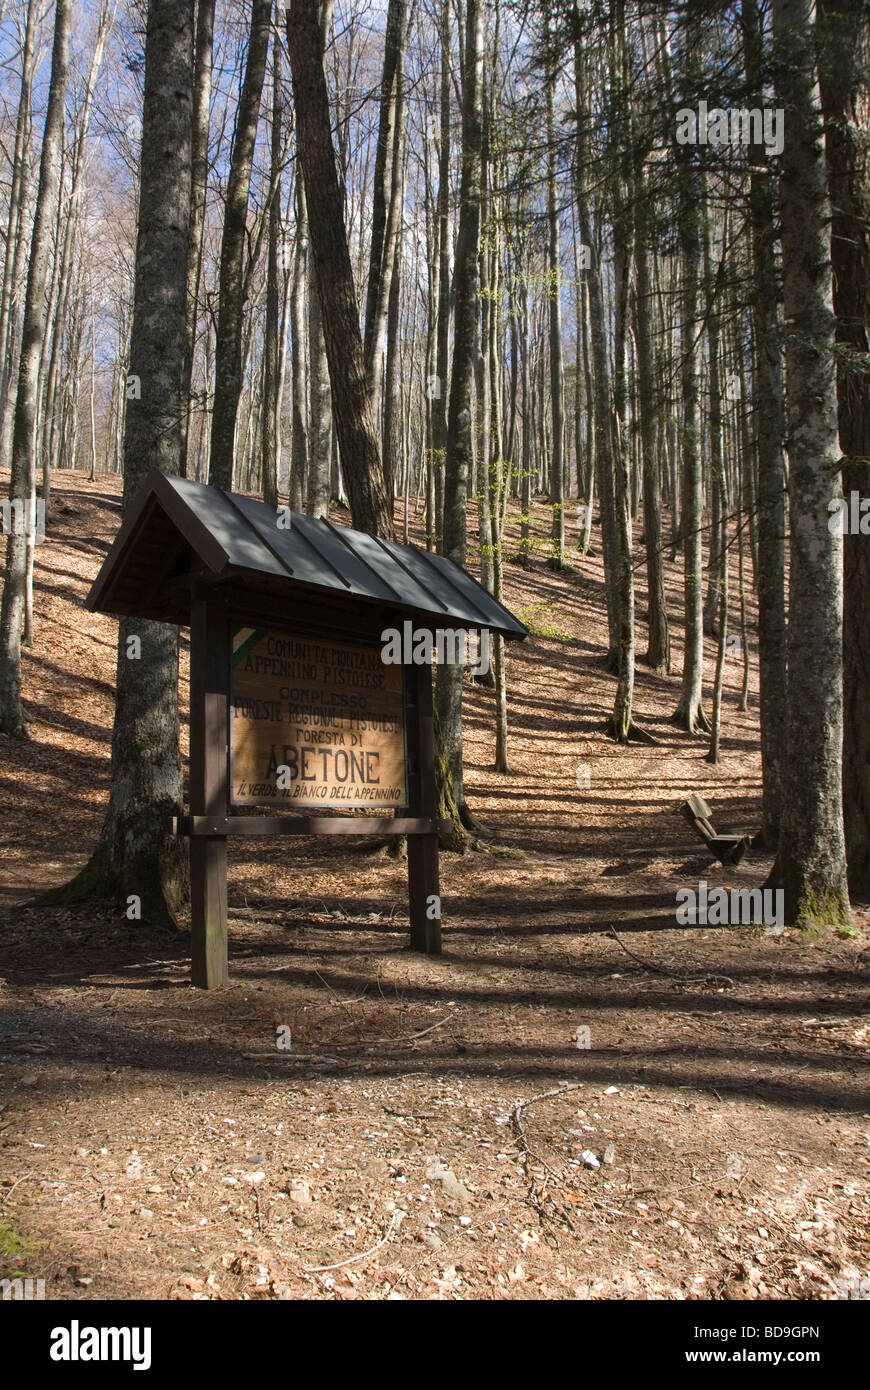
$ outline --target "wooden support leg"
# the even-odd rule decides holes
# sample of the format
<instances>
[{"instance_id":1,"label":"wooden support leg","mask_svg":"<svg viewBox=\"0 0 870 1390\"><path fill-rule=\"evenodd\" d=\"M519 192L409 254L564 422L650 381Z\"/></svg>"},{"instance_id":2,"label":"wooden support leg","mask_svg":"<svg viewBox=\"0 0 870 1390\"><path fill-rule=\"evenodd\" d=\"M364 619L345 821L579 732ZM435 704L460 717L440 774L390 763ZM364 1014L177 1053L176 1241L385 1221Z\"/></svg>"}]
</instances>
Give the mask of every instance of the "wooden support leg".
<instances>
[{"instance_id":1,"label":"wooden support leg","mask_svg":"<svg viewBox=\"0 0 870 1390\"><path fill-rule=\"evenodd\" d=\"M409 666L406 672L408 748L411 765L410 785L413 815L435 819L437 811L437 798L431 668L427 665ZM411 948L432 955L441 955L441 907L437 833L408 836L408 865Z\"/></svg>"},{"instance_id":2,"label":"wooden support leg","mask_svg":"<svg viewBox=\"0 0 870 1390\"><path fill-rule=\"evenodd\" d=\"M408 836L408 862L411 948L432 955L441 955L441 909L437 834Z\"/></svg>"},{"instance_id":3,"label":"wooden support leg","mask_svg":"<svg viewBox=\"0 0 870 1390\"><path fill-rule=\"evenodd\" d=\"M224 986L228 981L227 898L227 850L225 837L190 836L190 864L192 919L192 984L198 988L212 989Z\"/></svg>"},{"instance_id":4,"label":"wooden support leg","mask_svg":"<svg viewBox=\"0 0 870 1390\"><path fill-rule=\"evenodd\" d=\"M204 598L194 596L191 611L190 750L190 815L226 817L228 802L228 709L229 663L228 628L225 614ZM190 858L192 923L192 984L210 990L228 984L227 903L227 857L225 836L190 836Z\"/></svg>"}]
</instances>

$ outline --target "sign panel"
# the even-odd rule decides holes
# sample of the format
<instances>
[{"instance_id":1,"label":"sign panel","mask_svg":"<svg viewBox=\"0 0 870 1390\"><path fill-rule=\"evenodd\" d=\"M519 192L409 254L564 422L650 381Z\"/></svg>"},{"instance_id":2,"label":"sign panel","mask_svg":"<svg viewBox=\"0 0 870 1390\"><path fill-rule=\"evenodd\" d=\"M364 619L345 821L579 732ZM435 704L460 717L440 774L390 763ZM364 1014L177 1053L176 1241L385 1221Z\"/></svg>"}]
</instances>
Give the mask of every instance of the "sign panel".
<instances>
[{"instance_id":1,"label":"sign panel","mask_svg":"<svg viewBox=\"0 0 870 1390\"><path fill-rule=\"evenodd\" d=\"M345 808L401 808L408 805L402 665L384 665L379 646L296 636L238 624L232 628L231 737L231 797L234 804L281 804L330 815Z\"/></svg>"}]
</instances>

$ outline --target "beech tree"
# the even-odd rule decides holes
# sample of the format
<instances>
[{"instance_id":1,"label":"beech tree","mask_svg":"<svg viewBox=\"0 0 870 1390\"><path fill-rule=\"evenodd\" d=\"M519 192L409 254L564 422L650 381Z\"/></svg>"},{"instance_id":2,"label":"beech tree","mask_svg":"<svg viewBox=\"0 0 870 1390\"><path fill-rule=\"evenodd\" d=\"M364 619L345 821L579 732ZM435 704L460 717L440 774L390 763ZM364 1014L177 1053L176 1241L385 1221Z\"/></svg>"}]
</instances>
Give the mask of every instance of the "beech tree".
<instances>
[{"instance_id":1,"label":"beech tree","mask_svg":"<svg viewBox=\"0 0 870 1390\"><path fill-rule=\"evenodd\" d=\"M149 0L146 28L140 180L130 372L140 391L128 400L124 436L123 509L127 508L151 468L176 476L182 474L185 456L187 328L187 273L191 196L194 0ZM45 896L48 901L97 896L138 899L143 922L171 926L186 894L186 856L181 842L169 834L172 817L181 813L182 793L178 703L178 630L170 624L126 617L119 622L115 714L112 741L112 777L109 803L99 841L88 863L70 884Z\"/></svg>"},{"instance_id":2,"label":"beech tree","mask_svg":"<svg viewBox=\"0 0 870 1390\"><path fill-rule=\"evenodd\" d=\"M682 423L680 447L682 472L682 529L685 633L681 693L674 720L690 733L709 731L710 726L702 704L703 657L702 533L703 489L697 343L700 318L700 277L702 180L699 172L697 148L689 144L680 147L679 220L682 283L680 309L680 372ZM690 6L683 41L682 67L683 101L687 107L694 102L702 84L700 73L701 35L697 9Z\"/></svg>"},{"instance_id":3,"label":"beech tree","mask_svg":"<svg viewBox=\"0 0 870 1390\"><path fill-rule=\"evenodd\" d=\"M24 222L28 176L28 147L31 119L31 104L37 52L37 37L40 17L38 0L27 0L24 31L21 37L21 76L11 166L11 178L6 229L2 286L0 290L0 466L7 466L11 443L12 421L15 403L14 390L20 342L21 305L16 296L26 245Z\"/></svg>"},{"instance_id":4,"label":"beech tree","mask_svg":"<svg viewBox=\"0 0 870 1390\"><path fill-rule=\"evenodd\" d=\"M42 144L35 214L31 238L14 417L10 487L10 499L18 504L18 520L7 543L6 571L0 610L0 732L22 737L27 731L21 703L20 644L24 608L28 529L35 530L36 421L40 363L45 322L45 295L52 221L57 194L69 57L72 0L56 0L54 33L48 106Z\"/></svg>"},{"instance_id":5,"label":"beech tree","mask_svg":"<svg viewBox=\"0 0 870 1390\"><path fill-rule=\"evenodd\" d=\"M270 35L271 0L252 0L250 38L231 157L224 215L220 262L219 311L215 353L215 382L209 479L216 486L232 490L234 477L236 426L242 382L242 349L246 238L250 181Z\"/></svg>"},{"instance_id":6,"label":"beech tree","mask_svg":"<svg viewBox=\"0 0 870 1390\"><path fill-rule=\"evenodd\" d=\"M298 149L304 182L309 231L330 374L334 416L345 481L355 526L373 534L392 538L393 520L387 499L365 363L332 136L319 19L313 6L300 0L291 0L286 23L298 136Z\"/></svg>"},{"instance_id":7,"label":"beech tree","mask_svg":"<svg viewBox=\"0 0 870 1390\"><path fill-rule=\"evenodd\" d=\"M784 889L786 921L812 928L849 922L842 802L842 535L828 524L839 493L839 450L831 266L831 209L828 195L816 55L815 0L773 0L778 80L776 93L786 115L781 186L784 310L788 333L786 339L790 538L788 650L788 694L779 850L773 877Z\"/></svg>"},{"instance_id":8,"label":"beech tree","mask_svg":"<svg viewBox=\"0 0 870 1390\"><path fill-rule=\"evenodd\" d=\"M198 310L202 272L203 242L208 172L208 154L213 63L215 0L197 0L196 20L191 185L191 205L187 267L187 313L185 378L186 382L187 408L185 419L185 475L193 476L192 460L188 458L188 440L192 406L192 375L196 344Z\"/></svg>"},{"instance_id":9,"label":"beech tree","mask_svg":"<svg viewBox=\"0 0 870 1390\"><path fill-rule=\"evenodd\" d=\"M763 837L767 846L774 849L778 839L781 808L787 677L785 580L786 514L786 472L783 448L785 417L782 357L777 288L775 213L778 181L775 170L764 165L760 151L750 170L749 201L751 237L757 424L758 516L759 671L761 724ZM759 0L742 0L741 17L747 81L751 99L761 105L763 95L764 61L763 10Z\"/></svg>"},{"instance_id":10,"label":"beech tree","mask_svg":"<svg viewBox=\"0 0 870 1390\"><path fill-rule=\"evenodd\" d=\"M464 565L467 546L466 513L473 444L473 398L475 359L477 354L482 135L482 98L484 25L482 0L467 0L462 98L462 165L458 231L454 275L455 313L454 349L448 411L444 490L443 553L457 564ZM469 828L474 824L465 802L462 768L462 666L446 662L438 666L435 690L435 708L438 736L439 814L452 822L454 840L461 835L461 824Z\"/></svg>"},{"instance_id":11,"label":"beech tree","mask_svg":"<svg viewBox=\"0 0 870 1390\"><path fill-rule=\"evenodd\" d=\"M820 69L832 211L833 304L836 316L839 441L842 454L842 489L850 509L853 497L868 498L870 474L870 13L862 0L822 0L820 11L823 22ZM870 546L867 535L850 527L844 539L844 716L843 783L846 850L850 891L864 895L870 892L870 622L867 599L870 588Z\"/></svg>"},{"instance_id":12,"label":"beech tree","mask_svg":"<svg viewBox=\"0 0 870 1390\"><path fill-rule=\"evenodd\" d=\"M406 28L406 0L390 0L386 21L384 61L372 200L372 219L364 339L365 360L370 392L376 411L380 400L384 355L386 349L389 302L396 266L402 215L402 166L404 83L403 63Z\"/></svg>"}]
</instances>

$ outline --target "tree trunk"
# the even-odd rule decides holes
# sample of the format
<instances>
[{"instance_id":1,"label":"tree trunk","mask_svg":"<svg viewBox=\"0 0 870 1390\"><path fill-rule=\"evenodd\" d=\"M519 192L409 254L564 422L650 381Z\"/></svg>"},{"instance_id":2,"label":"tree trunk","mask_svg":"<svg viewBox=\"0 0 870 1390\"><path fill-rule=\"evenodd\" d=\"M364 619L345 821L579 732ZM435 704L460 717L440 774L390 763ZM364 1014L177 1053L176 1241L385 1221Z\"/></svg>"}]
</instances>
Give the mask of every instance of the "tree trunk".
<instances>
[{"instance_id":1,"label":"tree trunk","mask_svg":"<svg viewBox=\"0 0 870 1390\"><path fill-rule=\"evenodd\" d=\"M384 421L382 454L388 502L392 505L396 493L397 473L397 461L399 454L401 423L401 397L399 393L400 359L399 325L402 284L402 245L399 239L393 272L388 310L386 359L384 377Z\"/></svg>"},{"instance_id":2,"label":"tree trunk","mask_svg":"<svg viewBox=\"0 0 870 1390\"><path fill-rule=\"evenodd\" d=\"M188 439L193 410L191 387L195 351L202 259L203 235L208 169L208 150L210 103L213 63L213 41L215 0L197 0L194 90L190 229L187 256L187 310L185 383L187 400L185 415L185 476L191 476Z\"/></svg>"},{"instance_id":3,"label":"tree trunk","mask_svg":"<svg viewBox=\"0 0 870 1390\"><path fill-rule=\"evenodd\" d=\"M753 325L756 353L756 390L754 406L756 420L758 473L757 554L760 714L763 790L762 831L764 842L770 849L776 846L779 830L786 708L785 497L786 481L783 448L785 417L780 331L778 321L775 211L776 177L756 166L750 173L750 208L753 272ZM763 81L762 44L762 10L759 0L743 0L742 13L747 78L752 100L761 105Z\"/></svg>"},{"instance_id":4,"label":"tree trunk","mask_svg":"<svg viewBox=\"0 0 870 1390\"><path fill-rule=\"evenodd\" d=\"M635 672L635 610L631 500L631 468L628 426L628 406L626 377L630 279L634 240L635 180L631 103L628 96L630 81L624 32L625 18L623 0L616 0L611 19L611 69L610 84L612 107L608 119L611 144L618 160L613 197L613 230L615 299L613 400L616 524L618 551L617 617L618 625L618 682L609 731L620 742L625 743L638 732L631 723Z\"/></svg>"},{"instance_id":5,"label":"tree trunk","mask_svg":"<svg viewBox=\"0 0 870 1390\"><path fill-rule=\"evenodd\" d=\"M864 0L822 0L823 48L821 87L826 124L826 147L833 215L832 253L838 345L838 409L840 446L843 456L843 491L848 499L853 492L870 495L870 257L870 21ZM870 592L870 546L866 535L849 532L844 541L844 722L843 779L846 850L850 891L866 899L870 893L870 626L867 597Z\"/></svg>"},{"instance_id":6,"label":"tree trunk","mask_svg":"<svg viewBox=\"0 0 870 1390\"><path fill-rule=\"evenodd\" d=\"M180 475L184 459L185 378L187 343L187 261L191 188L194 0L150 0L146 34L140 187L130 368L141 382L141 398L128 401L125 427L123 508L126 512L146 473L154 466L171 475ZM112 744L112 781L109 805L99 842L88 864L69 885L46 895L46 900L72 901L90 896L137 897L143 922L171 926L186 891L186 854L180 840L168 838L171 817L180 814L182 799L178 709L178 631L170 624L128 617L119 622L116 705ZM142 654L133 657L131 638L139 638Z\"/></svg>"},{"instance_id":7,"label":"tree trunk","mask_svg":"<svg viewBox=\"0 0 870 1390\"><path fill-rule=\"evenodd\" d=\"M309 261L309 241L307 216L303 183L297 167L295 196L296 208L296 237L295 241L291 315L292 333L291 381L292 389L292 419L289 506L300 513L304 508L306 479L308 474L308 418L306 304Z\"/></svg>"},{"instance_id":8,"label":"tree trunk","mask_svg":"<svg viewBox=\"0 0 870 1390\"><path fill-rule=\"evenodd\" d=\"M528 276L524 274L520 287L520 347L522 394L522 427L520 497L520 537L518 560L526 568L530 568L531 554L531 497L532 475L532 443L533 433L531 395L531 370L530 366L531 340Z\"/></svg>"},{"instance_id":9,"label":"tree trunk","mask_svg":"<svg viewBox=\"0 0 870 1390\"><path fill-rule=\"evenodd\" d=\"M548 49L546 81L547 161L548 308L550 389L552 418L552 459L550 483L550 500L552 508L552 552L549 566L560 571L564 565L564 391L561 308L561 276L557 198L554 102L555 77L548 24L546 37Z\"/></svg>"},{"instance_id":10,"label":"tree trunk","mask_svg":"<svg viewBox=\"0 0 870 1390\"><path fill-rule=\"evenodd\" d=\"M705 314L708 357L709 439L711 510L710 540L708 562L708 584L703 613L703 628L706 635L713 637L718 636L723 560L720 548L727 533L727 511L723 510L723 500L727 493L723 453L722 395L720 364L719 280L721 271L714 268L711 246L709 190L705 189L704 234L704 269L706 308ZM723 231L724 242L728 244L728 224L726 215Z\"/></svg>"},{"instance_id":11,"label":"tree trunk","mask_svg":"<svg viewBox=\"0 0 870 1390\"><path fill-rule=\"evenodd\" d=\"M380 402L390 296L401 229L403 193L402 162L404 92L404 50L406 30L406 0L389 0L386 24L385 47L374 176L370 254L365 320L364 349L366 369L376 420Z\"/></svg>"},{"instance_id":12,"label":"tree trunk","mask_svg":"<svg viewBox=\"0 0 870 1390\"><path fill-rule=\"evenodd\" d=\"M26 528L34 522L30 506L35 487L35 437L40 355L44 336L45 292L52 226L58 189L61 145L63 140L71 23L71 0L56 0L55 22L47 114L43 137L35 213L30 247L18 381L13 426L10 497L14 501L20 499L19 520L7 542L6 571L0 613L0 731L13 736L27 735L20 694L20 657L21 627L25 598L27 558Z\"/></svg>"},{"instance_id":13,"label":"tree trunk","mask_svg":"<svg viewBox=\"0 0 870 1390\"><path fill-rule=\"evenodd\" d=\"M16 299L24 240L23 222L27 196L27 158L31 121L31 104L36 55L36 42L41 10L36 0L28 0L21 57L21 81L13 151L2 287L0 298L0 467L5 467L9 455L10 431L15 403L11 387L15 379L15 368L17 364L20 314L16 310Z\"/></svg>"},{"instance_id":14,"label":"tree trunk","mask_svg":"<svg viewBox=\"0 0 870 1390\"><path fill-rule=\"evenodd\" d=\"M308 479L306 493L306 512L313 517L327 517L331 492L332 460L332 411L329 366L324 335L318 288L314 276L309 275L308 288L308 357L309 371L308 452Z\"/></svg>"},{"instance_id":15,"label":"tree trunk","mask_svg":"<svg viewBox=\"0 0 870 1390\"><path fill-rule=\"evenodd\" d=\"M47 517L50 503L51 469L56 457L54 446L57 436L55 410L59 413L58 380L61 366L63 337L66 325L71 279L70 271L74 242L78 231L80 202L85 166L85 153L96 86L115 9L109 0L102 0L99 16L97 34L84 96L78 118L71 158L70 191L65 216L61 217L63 198L63 176L61 172L58 206L57 238L55 248L60 247L60 263L57 270L57 293L54 319L51 329L47 372L45 384L46 417L42 429L42 495ZM123 383L119 360L116 369L116 391L120 402Z\"/></svg>"},{"instance_id":16,"label":"tree trunk","mask_svg":"<svg viewBox=\"0 0 870 1390\"><path fill-rule=\"evenodd\" d=\"M617 601L618 625L618 677L614 708L609 725L611 733L619 742L627 743L632 732L632 709L635 670L634 589L629 460L625 371L628 287L631 255L630 234L623 221L629 214L620 197L616 224L624 223L615 235L616 326L615 333L614 406L616 527L618 549L618 578Z\"/></svg>"},{"instance_id":17,"label":"tree trunk","mask_svg":"<svg viewBox=\"0 0 870 1390\"><path fill-rule=\"evenodd\" d=\"M720 760L722 696L727 637L729 584L727 534L727 491L724 473L714 480L714 486L720 494L720 531L717 552L720 566L716 591L719 604L717 654L714 681L710 746L707 760L716 765Z\"/></svg>"},{"instance_id":18,"label":"tree trunk","mask_svg":"<svg viewBox=\"0 0 870 1390\"><path fill-rule=\"evenodd\" d=\"M715 598L716 610L710 617L711 632L718 637L717 654L714 680L710 745L707 758L714 766L720 759L722 697L727 634L728 588L728 490L723 444L722 398L720 368L720 331L717 276L713 271L708 213L705 223L704 240L705 278L707 285L707 326L710 406L709 421L711 480L714 501L710 551L710 587ZM726 244L728 240L727 220L722 236ZM717 568L712 572L714 562Z\"/></svg>"},{"instance_id":19,"label":"tree trunk","mask_svg":"<svg viewBox=\"0 0 870 1390\"><path fill-rule=\"evenodd\" d=\"M690 146L681 147L682 155L679 189L679 227L682 273L680 354L681 358L681 388L683 412L681 449L683 486L682 537L684 556L684 648L681 696L674 716L675 722L691 733L709 730L709 723L702 707L703 653L702 582L702 538L703 494L696 336L698 330L701 184ZM691 90L693 65L697 62L697 36L692 25L686 37L686 77Z\"/></svg>"},{"instance_id":20,"label":"tree trunk","mask_svg":"<svg viewBox=\"0 0 870 1390\"><path fill-rule=\"evenodd\" d=\"M635 258L636 268L635 319L643 481L643 510L648 590L648 647L644 660L659 675L670 674L670 643L664 577L660 473L656 449L657 439L655 385L650 324L650 284L648 252L645 235L638 235Z\"/></svg>"},{"instance_id":21,"label":"tree trunk","mask_svg":"<svg viewBox=\"0 0 870 1390\"><path fill-rule=\"evenodd\" d=\"M574 73L578 128L577 133L576 192L580 232L589 263L585 278L589 300L589 331L592 373L595 463L599 496L601 540L604 566L608 630L607 669L616 675L619 668L620 627L619 614L620 572L615 487L615 456L612 424L610 367L599 247L594 247L588 195L585 185L587 100L586 59L581 40L577 38L574 45Z\"/></svg>"},{"instance_id":22,"label":"tree trunk","mask_svg":"<svg viewBox=\"0 0 870 1390\"><path fill-rule=\"evenodd\" d=\"M581 295L580 310L580 331L578 335L578 342L582 341L583 376L585 400L585 445L586 455L583 484L584 511L579 549L584 556L590 551L597 467L595 449L594 406L594 391L590 352L590 303L588 283L585 277L577 292Z\"/></svg>"},{"instance_id":23,"label":"tree trunk","mask_svg":"<svg viewBox=\"0 0 870 1390\"><path fill-rule=\"evenodd\" d=\"M439 553L443 547L444 468L447 442L447 380L448 374L451 289L450 269L451 249L450 204L450 133L451 129L450 0L442 0L439 35L440 49L440 87L438 165L439 181L437 200L438 246L439 267L435 373L433 411L433 449L430 474L431 516L428 527L427 545L430 539Z\"/></svg>"},{"instance_id":24,"label":"tree trunk","mask_svg":"<svg viewBox=\"0 0 870 1390\"><path fill-rule=\"evenodd\" d=\"M839 489L839 457L831 263L831 209L827 190L818 83L815 68L815 0L774 0L774 34L779 53L777 96L785 112L781 202L785 318L790 330L786 341L790 535L788 651L789 682L780 842L774 878L785 889L785 921L813 929L850 922L842 809L842 536L829 525Z\"/></svg>"},{"instance_id":25,"label":"tree trunk","mask_svg":"<svg viewBox=\"0 0 870 1390\"><path fill-rule=\"evenodd\" d=\"M458 235L454 275L455 297L455 324L453 369L449 401L444 494L444 555L463 566L466 558L466 513L473 442L473 395L478 326L479 257L482 147L483 0L467 0L462 122L462 165ZM461 831L452 808L458 808L459 818L467 827L472 820L464 803L462 752L462 666L445 662L438 666L435 697L439 736L439 814L453 820L453 838Z\"/></svg>"},{"instance_id":26,"label":"tree trunk","mask_svg":"<svg viewBox=\"0 0 870 1390\"><path fill-rule=\"evenodd\" d=\"M272 44L272 99L270 148L271 170L271 201L269 209L266 304L262 417L262 488L264 501L277 507L280 446L280 428L279 337L283 320L282 290L284 283L282 262L283 248L281 167L283 158L282 122L283 110L281 83L281 45L277 32Z\"/></svg>"},{"instance_id":27,"label":"tree trunk","mask_svg":"<svg viewBox=\"0 0 870 1390\"><path fill-rule=\"evenodd\" d=\"M497 196L493 195L493 242L490 253L489 312L487 353L487 369L491 412L490 451L487 483L489 516L492 541L492 592L500 603L503 597L503 537L509 464L504 456L501 385L500 381L501 343L499 306L501 301L499 276L501 252L499 229L502 222ZM492 677L496 699L496 728L494 770L504 775L510 774L507 753L508 728L505 641L497 634L492 640ZM503 170L499 167L494 183L503 183Z\"/></svg>"},{"instance_id":28,"label":"tree trunk","mask_svg":"<svg viewBox=\"0 0 870 1390\"><path fill-rule=\"evenodd\" d=\"M489 189L489 160L490 114L488 83L489 75L484 70L482 104L482 126L479 266L480 300L475 367L475 390L476 420L471 487L472 495L477 499L478 521L478 544L481 582L491 593L493 585L493 533L489 483L489 463L491 455L492 402L491 397L492 378L488 369L488 346L493 313L492 288L492 274L494 266L493 236L497 235L492 217ZM492 682L491 671L487 676L487 684Z\"/></svg>"},{"instance_id":29,"label":"tree trunk","mask_svg":"<svg viewBox=\"0 0 870 1390\"><path fill-rule=\"evenodd\" d=\"M270 35L271 0L253 0L247 61L239 100L236 128L231 154L220 255L218 324L215 357L215 378L210 463L210 483L226 490L233 489L236 423L243 378L242 347L246 237L250 182Z\"/></svg>"},{"instance_id":30,"label":"tree trunk","mask_svg":"<svg viewBox=\"0 0 870 1390\"><path fill-rule=\"evenodd\" d=\"M386 493L370 394L365 372L364 355L332 136L328 97L322 59L321 28L314 7L302 0L291 0L286 24L298 131L298 146L304 181L311 243L329 367L334 417L344 479L356 528L392 539L394 526Z\"/></svg>"},{"instance_id":31,"label":"tree trunk","mask_svg":"<svg viewBox=\"0 0 870 1390\"><path fill-rule=\"evenodd\" d=\"M305 510L311 517L322 518L328 517L333 477L333 426L329 368L318 289L310 258L307 284L308 324L308 407L307 462L308 468L305 495ZM333 17L333 0L317 0L320 41L320 58L322 62Z\"/></svg>"}]
</instances>

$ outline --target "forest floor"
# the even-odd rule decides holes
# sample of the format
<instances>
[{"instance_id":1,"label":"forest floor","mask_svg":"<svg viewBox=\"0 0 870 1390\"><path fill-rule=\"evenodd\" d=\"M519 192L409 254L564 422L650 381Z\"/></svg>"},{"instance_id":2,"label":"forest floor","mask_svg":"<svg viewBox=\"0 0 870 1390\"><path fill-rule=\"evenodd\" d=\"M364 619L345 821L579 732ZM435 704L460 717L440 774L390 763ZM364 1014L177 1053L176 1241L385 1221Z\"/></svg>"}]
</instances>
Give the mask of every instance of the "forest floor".
<instances>
[{"instance_id":1,"label":"forest floor","mask_svg":"<svg viewBox=\"0 0 870 1390\"><path fill-rule=\"evenodd\" d=\"M580 558L571 524L571 569L557 576L546 568L547 509L535 508L539 549L531 570L505 565L505 602L539 632L508 651L511 776L494 774L494 693L469 682L466 694L466 783L471 807L494 834L486 851L441 857L445 950L438 960L408 952L405 864L330 841L245 841L230 851L230 981L228 989L208 994L190 988L187 937L152 933L109 907L36 909L26 900L79 868L98 834L108 788L116 623L82 604L120 520L120 479L61 473L35 577L36 640L22 660L30 741L0 740L0 828L4 868L0 906L0 1268L45 1277L47 1298L753 1299L870 1297L870 959L867 906L855 910L857 936L813 941L762 927L676 926L679 888L761 886L770 860L752 851L736 871L719 868L677 812L690 793L709 798L721 827L757 829L760 803L756 637L752 604L750 708L739 712L742 661L727 661L721 763L706 762L706 744L670 724L680 681L638 666L635 715L661 746L620 748L603 733L615 686L602 667L606 633L600 556ZM679 613L680 565L668 563L669 604ZM681 669L680 629L674 621L673 671ZM638 613L644 612L645 575L638 567ZM181 690L187 697L186 639Z\"/></svg>"}]
</instances>

